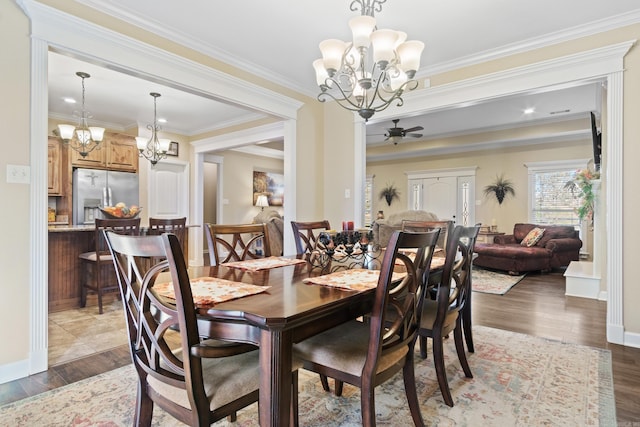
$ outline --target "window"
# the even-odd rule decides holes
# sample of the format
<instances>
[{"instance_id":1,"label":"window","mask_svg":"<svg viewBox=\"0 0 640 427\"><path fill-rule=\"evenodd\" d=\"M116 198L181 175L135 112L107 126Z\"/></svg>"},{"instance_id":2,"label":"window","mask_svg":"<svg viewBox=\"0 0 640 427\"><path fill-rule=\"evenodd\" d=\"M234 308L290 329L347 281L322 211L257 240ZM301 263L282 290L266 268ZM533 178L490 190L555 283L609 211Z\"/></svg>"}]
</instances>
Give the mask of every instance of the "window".
<instances>
[{"instance_id":1,"label":"window","mask_svg":"<svg viewBox=\"0 0 640 427\"><path fill-rule=\"evenodd\" d=\"M529 222L537 224L546 224L569 225L575 226L579 230L581 226L576 210L580 204L580 199L569 190L564 188L565 184L572 179L578 169L587 168L588 160L575 160L573 161L565 161L530 163L526 164L529 170Z\"/></svg>"},{"instance_id":2,"label":"window","mask_svg":"<svg viewBox=\"0 0 640 427\"><path fill-rule=\"evenodd\" d=\"M579 237L583 242L582 253L586 254L588 250L588 245L585 239L587 235L586 222L580 222L577 212L581 200L569 190L565 188L565 184L573 178L577 170L586 168L589 160L577 160L575 161L562 161L525 164L528 168L529 184L529 222L539 224L572 225L579 233Z\"/></svg>"}]
</instances>

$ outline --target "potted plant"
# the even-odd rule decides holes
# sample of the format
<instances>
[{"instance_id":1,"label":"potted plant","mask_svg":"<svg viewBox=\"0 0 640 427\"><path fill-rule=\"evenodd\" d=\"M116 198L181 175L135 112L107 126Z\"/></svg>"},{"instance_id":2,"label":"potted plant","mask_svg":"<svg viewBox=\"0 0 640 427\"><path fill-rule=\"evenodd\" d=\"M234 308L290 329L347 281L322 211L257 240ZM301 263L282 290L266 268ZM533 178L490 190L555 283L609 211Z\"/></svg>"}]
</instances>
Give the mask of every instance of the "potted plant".
<instances>
[{"instance_id":1,"label":"potted plant","mask_svg":"<svg viewBox=\"0 0 640 427\"><path fill-rule=\"evenodd\" d=\"M492 184L488 185L484 188L484 192L485 196L489 195L494 194L497 199L499 204L501 204L507 195L515 196L515 192L513 184L510 180L504 178L504 174L499 176L496 176L496 180Z\"/></svg>"},{"instance_id":2,"label":"potted plant","mask_svg":"<svg viewBox=\"0 0 640 427\"><path fill-rule=\"evenodd\" d=\"M388 184L380 191L379 198L381 199L385 199L389 207L394 199L399 199L400 193L396 187L392 184Z\"/></svg>"},{"instance_id":3,"label":"potted plant","mask_svg":"<svg viewBox=\"0 0 640 427\"><path fill-rule=\"evenodd\" d=\"M594 172L588 169L577 170L574 178L565 184L564 188L570 190L573 195L581 198L581 204L577 209L577 213L581 221L585 219L593 220L593 215L595 199L595 194L593 190L593 181L600 179L600 173L596 171Z\"/></svg>"}]
</instances>

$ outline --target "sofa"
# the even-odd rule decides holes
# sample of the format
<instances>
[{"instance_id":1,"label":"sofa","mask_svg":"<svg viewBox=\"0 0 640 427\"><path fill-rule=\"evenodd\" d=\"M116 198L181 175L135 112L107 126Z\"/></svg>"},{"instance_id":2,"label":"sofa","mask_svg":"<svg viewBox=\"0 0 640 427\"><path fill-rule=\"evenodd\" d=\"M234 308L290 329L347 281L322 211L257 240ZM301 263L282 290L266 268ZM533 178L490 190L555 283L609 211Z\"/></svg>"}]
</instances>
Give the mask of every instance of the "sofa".
<instances>
[{"instance_id":1,"label":"sofa","mask_svg":"<svg viewBox=\"0 0 640 427\"><path fill-rule=\"evenodd\" d=\"M268 210L263 210L253 219L253 223L267 223L267 231L269 235L270 249L271 256L281 256L283 253L283 243L284 221L283 219L277 211L272 209L266 209Z\"/></svg>"},{"instance_id":2,"label":"sofa","mask_svg":"<svg viewBox=\"0 0 640 427\"><path fill-rule=\"evenodd\" d=\"M474 265L490 269L506 271L513 275L531 271L550 271L551 269L568 266L571 261L577 261L582 243L578 236L578 232L571 226L549 225L539 225L524 223L516 223L512 234L494 237L494 243L482 244L476 244L474 250L477 255L474 261ZM544 229L538 241L531 246L523 245L522 242L534 228Z\"/></svg>"},{"instance_id":3,"label":"sofa","mask_svg":"<svg viewBox=\"0 0 640 427\"><path fill-rule=\"evenodd\" d=\"M386 247L393 232L397 230L401 230L403 220L420 221L437 221L438 217L433 213L421 210L408 210L389 215L386 219L378 219L373 222L372 227L374 243L382 247Z\"/></svg>"}]
</instances>

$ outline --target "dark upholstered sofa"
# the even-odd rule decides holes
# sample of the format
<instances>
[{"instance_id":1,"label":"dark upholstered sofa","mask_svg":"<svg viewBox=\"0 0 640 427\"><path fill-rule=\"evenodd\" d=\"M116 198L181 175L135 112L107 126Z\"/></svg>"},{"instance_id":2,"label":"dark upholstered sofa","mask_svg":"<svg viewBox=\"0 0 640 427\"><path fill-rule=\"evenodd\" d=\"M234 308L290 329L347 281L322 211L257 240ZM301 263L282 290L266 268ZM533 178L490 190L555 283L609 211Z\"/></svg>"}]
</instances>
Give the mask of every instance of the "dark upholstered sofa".
<instances>
[{"instance_id":1,"label":"dark upholstered sofa","mask_svg":"<svg viewBox=\"0 0 640 427\"><path fill-rule=\"evenodd\" d=\"M475 244L475 251L477 255L474 261L474 265L487 268L506 271L512 274L518 274L529 271L548 271L554 268L568 266L571 261L577 261L582 243L578 236L578 232L571 226L541 225L518 223L514 225L513 234L509 235L495 236L493 244ZM535 226L545 230L542 237L536 244L530 247L521 245L522 241Z\"/></svg>"}]
</instances>

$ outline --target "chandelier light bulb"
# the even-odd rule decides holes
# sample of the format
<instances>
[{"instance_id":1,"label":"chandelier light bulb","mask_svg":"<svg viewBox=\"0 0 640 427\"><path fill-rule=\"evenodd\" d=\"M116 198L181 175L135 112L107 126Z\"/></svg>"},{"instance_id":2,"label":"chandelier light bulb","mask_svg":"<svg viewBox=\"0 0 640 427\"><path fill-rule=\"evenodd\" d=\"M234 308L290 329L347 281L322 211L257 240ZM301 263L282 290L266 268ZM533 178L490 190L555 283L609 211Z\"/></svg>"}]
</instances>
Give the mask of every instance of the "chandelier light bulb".
<instances>
[{"instance_id":1,"label":"chandelier light bulb","mask_svg":"<svg viewBox=\"0 0 640 427\"><path fill-rule=\"evenodd\" d=\"M399 65L402 70L412 77L416 74L415 73L419 67L421 56L424 49L424 42L414 40L412 41L407 41L398 46Z\"/></svg>"},{"instance_id":2,"label":"chandelier light bulb","mask_svg":"<svg viewBox=\"0 0 640 427\"><path fill-rule=\"evenodd\" d=\"M352 31L353 41L353 46L356 48L368 48L371 43L370 37L376 25L376 21L374 17L364 15L353 18L349 21L349 25Z\"/></svg>"},{"instance_id":3,"label":"chandelier light bulb","mask_svg":"<svg viewBox=\"0 0 640 427\"><path fill-rule=\"evenodd\" d=\"M394 49L398 36L397 31L386 29L374 31L371 36L371 41L373 48L373 61L383 70L385 69L388 63L395 59L395 53Z\"/></svg>"},{"instance_id":4,"label":"chandelier light bulb","mask_svg":"<svg viewBox=\"0 0 640 427\"><path fill-rule=\"evenodd\" d=\"M341 68L342 59L345 49L346 43L340 40L334 39L329 39L320 43L319 47L322 53L324 66L330 76L332 76L335 72Z\"/></svg>"}]
</instances>

